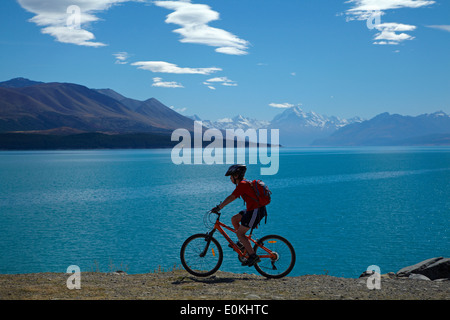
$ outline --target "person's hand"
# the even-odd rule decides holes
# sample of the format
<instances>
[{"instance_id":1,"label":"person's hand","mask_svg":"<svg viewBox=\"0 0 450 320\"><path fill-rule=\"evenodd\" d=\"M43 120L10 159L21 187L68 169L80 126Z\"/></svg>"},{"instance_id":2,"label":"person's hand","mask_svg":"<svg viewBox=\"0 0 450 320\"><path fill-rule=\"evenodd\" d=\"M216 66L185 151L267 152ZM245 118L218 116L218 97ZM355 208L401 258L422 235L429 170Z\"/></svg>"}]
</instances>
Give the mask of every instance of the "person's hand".
<instances>
[{"instance_id":1,"label":"person's hand","mask_svg":"<svg viewBox=\"0 0 450 320\"><path fill-rule=\"evenodd\" d=\"M220 209L219 205L218 205L210 210L212 211L210 212L217 213L215 214L219 213Z\"/></svg>"}]
</instances>

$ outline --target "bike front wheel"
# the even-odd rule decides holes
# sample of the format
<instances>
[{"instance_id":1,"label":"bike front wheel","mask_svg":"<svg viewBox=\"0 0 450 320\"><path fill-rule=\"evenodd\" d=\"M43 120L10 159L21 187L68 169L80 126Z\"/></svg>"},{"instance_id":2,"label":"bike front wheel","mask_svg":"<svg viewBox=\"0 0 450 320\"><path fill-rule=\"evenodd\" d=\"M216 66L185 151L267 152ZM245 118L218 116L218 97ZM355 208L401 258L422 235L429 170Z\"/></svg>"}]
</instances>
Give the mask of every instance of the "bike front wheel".
<instances>
[{"instance_id":1,"label":"bike front wheel","mask_svg":"<svg viewBox=\"0 0 450 320\"><path fill-rule=\"evenodd\" d=\"M262 275L268 278L281 278L289 274L295 265L296 257L294 248L289 241L282 237L277 235L267 235L260 239L254 247L254 252L261 257L261 261L253 266Z\"/></svg>"},{"instance_id":2,"label":"bike front wheel","mask_svg":"<svg viewBox=\"0 0 450 320\"><path fill-rule=\"evenodd\" d=\"M220 268L223 260L223 252L221 246L217 240L211 236L206 234L197 234L188 238L183 244L181 248L180 255L181 262L186 271L195 276L202 277L210 276Z\"/></svg>"}]
</instances>

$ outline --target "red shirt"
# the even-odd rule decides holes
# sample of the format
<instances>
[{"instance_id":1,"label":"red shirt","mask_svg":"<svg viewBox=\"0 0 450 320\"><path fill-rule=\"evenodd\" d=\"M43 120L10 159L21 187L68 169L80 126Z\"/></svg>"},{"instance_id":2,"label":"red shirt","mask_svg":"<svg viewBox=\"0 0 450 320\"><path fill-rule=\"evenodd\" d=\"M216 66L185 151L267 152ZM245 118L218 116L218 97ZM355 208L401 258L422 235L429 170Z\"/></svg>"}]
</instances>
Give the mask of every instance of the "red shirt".
<instances>
[{"instance_id":1,"label":"red shirt","mask_svg":"<svg viewBox=\"0 0 450 320\"><path fill-rule=\"evenodd\" d=\"M253 210L261 206L258 203L256 195L249 181L243 180L237 185L235 190L233 191L232 195L236 197L242 197L246 204L247 210L248 211Z\"/></svg>"}]
</instances>

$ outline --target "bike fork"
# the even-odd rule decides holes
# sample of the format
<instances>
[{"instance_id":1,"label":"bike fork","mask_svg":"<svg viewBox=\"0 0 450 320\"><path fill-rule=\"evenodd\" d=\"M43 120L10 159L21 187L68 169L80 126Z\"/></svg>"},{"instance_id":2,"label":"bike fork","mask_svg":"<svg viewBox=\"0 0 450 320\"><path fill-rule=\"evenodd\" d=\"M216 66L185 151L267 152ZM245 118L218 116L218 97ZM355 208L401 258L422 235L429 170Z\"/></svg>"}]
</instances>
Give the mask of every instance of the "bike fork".
<instances>
[{"instance_id":1,"label":"bike fork","mask_svg":"<svg viewBox=\"0 0 450 320\"><path fill-rule=\"evenodd\" d=\"M203 258L206 254L208 250L210 244L212 240L212 237L216 229L211 230L213 231L207 233L206 235L205 241L207 242L204 249L200 254L199 256Z\"/></svg>"}]
</instances>

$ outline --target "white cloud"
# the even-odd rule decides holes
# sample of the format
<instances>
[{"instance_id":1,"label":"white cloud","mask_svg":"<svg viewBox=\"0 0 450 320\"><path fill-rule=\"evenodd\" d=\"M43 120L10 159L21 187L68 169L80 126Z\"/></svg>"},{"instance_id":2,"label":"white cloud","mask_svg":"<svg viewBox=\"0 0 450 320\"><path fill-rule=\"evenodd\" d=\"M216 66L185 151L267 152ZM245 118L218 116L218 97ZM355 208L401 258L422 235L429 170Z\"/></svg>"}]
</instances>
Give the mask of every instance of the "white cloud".
<instances>
[{"instance_id":1,"label":"white cloud","mask_svg":"<svg viewBox=\"0 0 450 320\"><path fill-rule=\"evenodd\" d=\"M295 107L295 105L288 103L270 103L269 106L276 108L290 108Z\"/></svg>"},{"instance_id":2,"label":"white cloud","mask_svg":"<svg viewBox=\"0 0 450 320\"><path fill-rule=\"evenodd\" d=\"M183 88L185 87L181 84L176 82L165 82L161 80L163 79L159 77L155 77L154 79L153 77L153 82L152 86L154 87L171 88Z\"/></svg>"},{"instance_id":3,"label":"white cloud","mask_svg":"<svg viewBox=\"0 0 450 320\"><path fill-rule=\"evenodd\" d=\"M244 55L248 53L244 50L237 47L220 47L214 50L217 52L231 55Z\"/></svg>"},{"instance_id":4,"label":"white cloud","mask_svg":"<svg viewBox=\"0 0 450 320\"><path fill-rule=\"evenodd\" d=\"M116 59L115 64L126 64L129 62L125 61L131 56L126 52L117 52L119 53L114 53L113 55Z\"/></svg>"},{"instance_id":5,"label":"white cloud","mask_svg":"<svg viewBox=\"0 0 450 320\"><path fill-rule=\"evenodd\" d=\"M67 43L84 46L98 47L106 45L100 42L94 42L95 37L93 33L85 29L90 23L100 20L94 14L108 9L115 4L131 1L142 1L140 0L48 0L44 1L38 0L18 0L18 3L26 10L36 15L28 21L34 23L43 28L41 32L53 36L58 42Z\"/></svg>"},{"instance_id":6,"label":"white cloud","mask_svg":"<svg viewBox=\"0 0 450 320\"><path fill-rule=\"evenodd\" d=\"M237 83L223 82L225 83L222 83L223 86L237 86Z\"/></svg>"},{"instance_id":7,"label":"white cloud","mask_svg":"<svg viewBox=\"0 0 450 320\"><path fill-rule=\"evenodd\" d=\"M175 108L174 106L170 106L170 110L171 109L179 113L182 113L186 111L187 109L186 107L180 108Z\"/></svg>"},{"instance_id":8,"label":"white cloud","mask_svg":"<svg viewBox=\"0 0 450 320\"><path fill-rule=\"evenodd\" d=\"M94 34L86 30L82 29L70 29L64 26L50 26L42 29L41 32L44 34L48 34L56 38L57 42L66 43L84 46L96 47L105 46L105 44L98 42L92 42L95 38Z\"/></svg>"},{"instance_id":9,"label":"white cloud","mask_svg":"<svg viewBox=\"0 0 450 320\"><path fill-rule=\"evenodd\" d=\"M430 25L426 27L431 28L442 30L445 31L450 32L450 25Z\"/></svg>"},{"instance_id":10,"label":"white cloud","mask_svg":"<svg viewBox=\"0 0 450 320\"><path fill-rule=\"evenodd\" d=\"M380 40L380 43L375 42L373 43L377 44L381 44L381 43L382 42L386 42L382 44L393 44L395 45L402 41L415 39L414 38L414 37L404 33L398 34L394 32L386 31L382 31L382 32L376 35L374 39L375 40ZM383 41L386 40L388 41Z\"/></svg>"},{"instance_id":11,"label":"white cloud","mask_svg":"<svg viewBox=\"0 0 450 320\"><path fill-rule=\"evenodd\" d=\"M214 88L215 91L215 87L213 87L212 88L211 83L215 83L220 84L224 86L238 86L236 85L238 84L231 80L226 77L216 77L206 80L206 81L202 83L206 85L211 89Z\"/></svg>"},{"instance_id":12,"label":"white cloud","mask_svg":"<svg viewBox=\"0 0 450 320\"><path fill-rule=\"evenodd\" d=\"M130 64L136 66L140 69L161 73L185 74L199 74L208 75L218 71L222 71L222 69L213 67L209 68L183 68L179 67L175 64L170 63L162 61L140 61Z\"/></svg>"},{"instance_id":13,"label":"white cloud","mask_svg":"<svg viewBox=\"0 0 450 320\"><path fill-rule=\"evenodd\" d=\"M223 82L229 80L225 77L217 77L209 79L205 82Z\"/></svg>"},{"instance_id":14,"label":"white cloud","mask_svg":"<svg viewBox=\"0 0 450 320\"><path fill-rule=\"evenodd\" d=\"M210 6L203 4L194 4L187 0L182 1L155 1L154 5L175 11L167 15L165 22L179 25L182 27L173 31L183 36L179 42L186 43L190 43L201 44L216 47L216 52L233 55L242 55L247 54L247 50L249 45L248 41L244 40L225 30L211 27L208 23L214 21L219 20L219 13L211 9Z\"/></svg>"},{"instance_id":15,"label":"white cloud","mask_svg":"<svg viewBox=\"0 0 450 320\"><path fill-rule=\"evenodd\" d=\"M87 30L92 22L101 20L96 16L99 12L107 10L114 5L127 2L147 2L147 0L33 0L17 0L21 7L35 15L30 21L42 28L42 33L51 35L59 42L84 46L97 47L105 46L106 44L94 41L96 36L91 32ZM194 4L187 0L182 1L154 1L155 5L174 11L167 16L166 23L173 23L182 27L173 31L182 36L180 42L203 44L215 47L217 52L233 55L241 55L246 54L249 45L248 41L244 40L225 30L209 26L208 22L219 20L219 13L211 9L207 4Z\"/></svg>"},{"instance_id":16,"label":"white cloud","mask_svg":"<svg viewBox=\"0 0 450 320\"><path fill-rule=\"evenodd\" d=\"M413 40L414 37L405 33L397 33L395 32L410 31L414 31L416 28L416 26L396 23L382 23L375 26L375 28L381 32L375 35L374 40L376 40L373 44L391 44L395 45L400 43L402 41L409 40Z\"/></svg>"},{"instance_id":17,"label":"white cloud","mask_svg":"<svg viewBox=\"0 0 450 320\"><path fill-rule=\"evenodd\" d=\"M416 26L392 22L386 23L380 23L381 17L385 15L385 11L390 10L408 8L418 8L428 6L434 4L436 1L426 0L350 0L346 3L351 3L355 6L346 11L347 17L347 21L358 20L367 20L367 27L371 29L376 29L381 31L374 36L374 44L382 45L391 44L396 45L403 41L416 38L403 32L416 30ZM373 21L378 21L378 23L373 24Z\"/></svg>"},{"instance_id":18,"label":"white cloud","mask_svg":"<svg viewBox=\"0 0 450 320\"><path fill-rule=\"evenodd\" d=\"M347 11L349 13L356 16L363 16L369 12L376 11L383 11L395 9L410 8L417 8L430 5L435 3L435 1L427 0L349 0L348 3L353 3L356 5ZM362 20L366 20L366 17L362 19Z\"/></svg>"},{"instance_id":19,"label":"white cloud","mask_svg":"<svg viewBox=\"0 0 450 320\"><path fill-rule=\"evenodd\" d=\"M414 31L416 28L416 26L403 24L397 23L381 23L377 25L376 24L375 28L382 31L396 32L409 31Z\"/></svg>"},{"instance_id":20,"label":"white cloud","mask_svg":"<svg viewBox=\"0 0 450 320\"><path fill-rule=\"evenodd\" d=\"M214 78L212 78L205 81L209 82L233 82L226 77L216 77Z\"/></svg>"}]
</instances>

